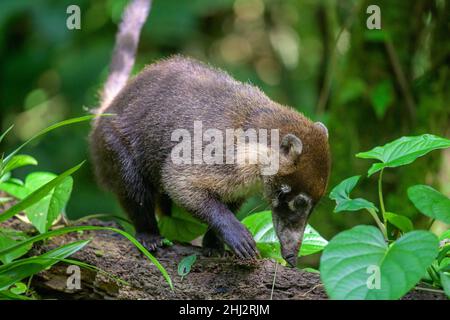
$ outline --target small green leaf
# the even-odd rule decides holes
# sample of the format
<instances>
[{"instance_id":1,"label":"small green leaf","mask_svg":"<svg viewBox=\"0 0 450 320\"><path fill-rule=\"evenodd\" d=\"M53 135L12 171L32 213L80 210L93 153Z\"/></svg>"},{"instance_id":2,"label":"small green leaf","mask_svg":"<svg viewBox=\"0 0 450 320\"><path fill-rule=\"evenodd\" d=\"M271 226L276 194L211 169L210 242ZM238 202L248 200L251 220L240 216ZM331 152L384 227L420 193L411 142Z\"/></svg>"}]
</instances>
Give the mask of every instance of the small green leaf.
<instances>
[{"instance_id":1,"label":"small green leaf","mask_svg":"<svg viewBox=\"0 0 450 320\"><path fill-rule=\"evenodd\" d=\"M331 240L322 255L320 265L321 279L330 298L335 299L399 299L413 288L423 276L430 265L438 254L439 242L435 235L427 231L413 231L406 234L389 246L385 241L382 234L377 228L370 226L358 226L340 233Z\"/></svg>"},{"instance_id":2,"label":"small green leaf","mask_svg":"<svg viewBox=\"0 0 450 320\"><path fill-rule=\"evenodd\" d=\"M20 200L24 199L29 193L27 189L25 187L23 183L19 183L15 180L9 179L9 180L0 184L0 190L1 190L16 198Z\"/></svg>"},{"instance_id":3,"label":"small green leaf","mask_svg":"<svg viewBox=\"0 0 450 320\"><path fill-rule=\"evenodd\" d=\"M404 233L410 232L414 229L412 221L408 218L408 217L389 212L385 212L385 218L393 225L397 228Z\"/></svg>"},{"instance_id":4,"label":"small green leaf","mask_svg":"<svg viewBox=\"0 0 450 320\"><path fill-rule=\"evenodd\" d=\"M9 289L11 293L15 294L20 295L26 292L27 290L27 285L22 282L18 282L14 284L14 286Z\"/></svg>"},{"instance_id":5,"label":"small green leaf","mask_svg":"<svg viewBox=\"0 0 450 320\"><path fill-rule=\"evenodd\" d=\"M267 258L272 258L283 263L284 260L281 255L279 241L273 226L272 215L271 211L264 211L258 213L252 214L248 216L241 221L248 229L252 234L262 257ZM302 244L300 249L299 256L304 256L320 252L328 243L318 232L309 225L307 225L305 229Z\"/></svg>"},{"instance_id":6,"label":"small green leaf","mask_svg":"<svg viewBox=\"0 0 450 320\"><path fill-rule=\"evenodd\" d=\"M409 188L408 191L408 196L414 205L420 212L429 217L442 221L447 224L450 224L450 199L441 193L429 186L425 185L417 185Z\"/></svg>"},{"instance_id":7,"label":"small green leaf","mask_svg":"<svg viewBox=\"0 0 450 320\"><path fill-rule=\"evenodd\" d=\"M6 248L16 244L28 238L24 232L23 232L8 228L0 228L0 248ZM9 263L15 259L20 257L30 250L33 244L29 244L26 246L21 247L16 250L4 255L0 255L0 261L4 264Z\"/></svg>"},{"instance_id":8,"label":"small green leaf","mask_svg":"<svg viewBox=\"0 0 450 320\"><path fill-rule=\"evenodd\" d=\"M79 169L84 163L84 162L68 170L44 185L32 193L27 196L21 201L0 214L0 222L5 221L12 217L18 213L28 208L36 203L46 196L51 190L66 180L67 177L71 175Z\"/></svg>"},{"instance_id":9,"label":"small green leaf","mask_svg":"<svg viewBox=\"0 0 450 320\"><path fill-rule=\"evenodd\" d=\"M179 264L178 267L178 276L179 274L182 278L183 277L190 273L192 266L195 262L197 257L196 254L193 254L182 259Z\"/></svg>"},{"instance_id":10,"label":"small green leaf","mask_svg":"<svg viewBox=\"0 0 450 320\"><path fill-rule=\"evenodd\" d=\"M26 166L31 165L37 165L38 163L36 159L28 155L17 155L12 157L10 161L5 165L3 169L2 174L5 174L10 172L15 169Z\"/></svg>"},{"instance_id":11,"label":"small green leaf","mask_svg":"<svg viewBox=\"0 0 450 320\"><path fill-rule=\"evenodd\" d=\"M207 226L195 218L183 209L173 205L173 208L171 216L162 215L159 219L158 224L161 235L166 238L172 241L189 242L193 240L206 232Z\"/></svg>"},{"instance_id":12,"label":"small green leaf","mask_svg":"<svg viewBox=\"0 0 450 320\"><path fill-rule=\"evenodd\" d=\"M344 180L333 189L330 193L329 198L336 201L336 206L333 212L352 211L356 211L364 209L372 209L378 211L376 207L373 203L362 198L350 199L350 193L355 187L359 180L360 176L354 176Z\"/></svg>"},{"instance_id":13,"label":"small green leaf","mask_svg":"<svg viewBox=\"0 0 450 320\"><path fill-rule=\"evenodd\" d=\"M383 146L379 146L369 151L356 154L357 158L370 159L375 159L381 161L381 163L374 163L368 172L368 176L369 176L387 167L396 167L409 164L413 162L418 158L425 155L433 150L442 149L450 147L450 140L429 134L423 134L425 135L418 136L402 137Z\"/></svg>"},{"instance_id":14,"label":"small green leaf","mask_svg":"<svg viewBox=\"0 0 450 320\"><path fill-rule=\"evenodd\" d=\"M450 254L450 244L446 244L448 245L443 246L440 251L437 258L437 261L439 265L439 267L445 267L447 262L443 262Z\"/></svg>"}]
</instances>

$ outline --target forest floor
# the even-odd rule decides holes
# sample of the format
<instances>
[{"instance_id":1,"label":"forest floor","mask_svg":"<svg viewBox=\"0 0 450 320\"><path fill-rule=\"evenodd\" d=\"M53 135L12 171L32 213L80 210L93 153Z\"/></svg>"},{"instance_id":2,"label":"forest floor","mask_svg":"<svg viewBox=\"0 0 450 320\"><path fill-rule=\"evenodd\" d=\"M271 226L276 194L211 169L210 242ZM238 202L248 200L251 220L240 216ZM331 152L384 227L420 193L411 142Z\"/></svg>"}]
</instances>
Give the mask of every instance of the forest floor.
<instances>
[{"instance_id":1,"label":"forest floor","mask_svg":"<svg viewBox=\"0 0 450 320\"><path fill-rule=\"evenodd\" d=\"M67 290L67 265L61 263L35 276L32 283L35 291L41 298L72 299L267 299L271 298L276 263L265 259L246 263L233 257L205 257L201 255L201 248L183 244L178 244L160 249L154 255L167 271L173 282L174 290L172 291L157 267L146 258L125 238L112 232L96 231L86 231L81 233L77 232L54 238L33 248L30 254L43 252L62 244L83 239L93 239L84 249L74 254L71 258L93 265L126 281L129 285L121 284L102 273L85 269L81 269L81 290ZM278 265L272 299L294 299L303 300L328 299L318 274L303 271ZM194 254L198 255L190 273L182 279L177 272L179 262L185 257ZM445 299L444 295L421 291L413 291L403 299ZM7 223L8 227L25 230L29 227L17 219L12 219ZM116 226L111 223L107 223L92 219L88 225Z\"/></svg>"}]
</instances>

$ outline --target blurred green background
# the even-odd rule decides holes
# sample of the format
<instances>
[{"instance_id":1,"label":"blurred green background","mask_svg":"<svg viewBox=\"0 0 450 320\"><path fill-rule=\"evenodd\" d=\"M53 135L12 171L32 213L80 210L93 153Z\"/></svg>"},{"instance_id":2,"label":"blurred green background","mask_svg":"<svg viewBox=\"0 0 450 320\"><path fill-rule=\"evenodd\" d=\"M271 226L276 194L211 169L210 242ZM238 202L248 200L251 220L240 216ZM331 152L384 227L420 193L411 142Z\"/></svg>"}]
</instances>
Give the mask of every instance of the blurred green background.
<instances>
[{"instance_id":1,"label":"blurred green background","mask_svg":"<svg viewBox=\"0 0 450 320\"><path fill-rule=\"evenodd\" d=\"M367 150L402 136L429 133L450 137L450 1L440 0L365 1L271 0L154 0L151 13L142 33L134 72L141 70L146 64L175 53L182 53L221 67L239 80L248 81L260 87L273 100L294 107L313 119L323 121L329 127L333 159L333 166L329 189L345 178L358 174L364 175L371 162L353 157L358 152ZM0 0L0 122L2 131L15 123L14 129L0 148L7 151L39 130L57 121L85 114L98 104L99 91L106 76L120 15L127 1L120 0L53 0ZM406 197L406 187L425 182L450 195L450 153L437 151L406 167L386 170L384 180L387 207L390 211L414 217L417 213ZM39 160L39 170L59 173L88 158L87 145L88 123L59 129L24 150ZM75 177L75 187L66 213L72 218L97 213L119 213L120 209L112 196L100 190L94 181L91 167L88 163ZM311 219L311 224L327 238L358 223L373 223L365 213L332 214L334 204L325 196ZM66 7L75 3L81 7L81 30L67 30L66 25ZM382 31L367 30L368 4L377 4L381 7ZM376 202L376 181L375 177L362 180L356 194ZM266 207L259 199L252 199L242 211L261 211ZM16 171L16 176L22 177L35 167Z\"/></svg>"}]
</instances>

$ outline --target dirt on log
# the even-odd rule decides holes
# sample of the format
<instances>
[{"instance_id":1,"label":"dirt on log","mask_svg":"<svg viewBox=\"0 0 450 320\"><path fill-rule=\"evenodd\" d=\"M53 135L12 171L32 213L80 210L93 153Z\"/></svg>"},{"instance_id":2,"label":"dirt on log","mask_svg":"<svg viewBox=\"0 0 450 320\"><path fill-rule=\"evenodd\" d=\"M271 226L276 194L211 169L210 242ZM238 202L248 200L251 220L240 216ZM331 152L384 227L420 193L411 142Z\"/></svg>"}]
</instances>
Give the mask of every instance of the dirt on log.
<instances>
[{"instance_id":1,"label":"dirt on log","mask_svg":"<svg viewBox=\"0 0 450 320\"><path fill-rule=\"evenodd\" d=\"M136 247L122 236L108 231L85 231L81 233L76 232L53 238L45 243L35 245L30 254L42 253L60 245L83 239L91 239L90 243L82 250L70 257L97 267L127 282L129 285L122 284L100 272L81 268L81 289L71 290L67 288L68 272L67 264L61 263L33 277L32 288L42 299L270 299L276 266L274 262L266 259L250 262L245 262L232 257L205 257L201 255L201 248L189 245L176 244L161 249L154 255L172 278L174 288L172 291L157 267L140 253ZM318 274L303 271L278 265L272 299L296 299L301 300L328 299ZM182 279L178 274L178 264L183 258L193 254L198 255L190 273ZM409 299L445 299L443 295L415 290L404 298ZM15 218L8 221L8 227L26 231L30 227ZM117 227L115 224L92 220L85 224Z\"/></svg>"}]
</instances>

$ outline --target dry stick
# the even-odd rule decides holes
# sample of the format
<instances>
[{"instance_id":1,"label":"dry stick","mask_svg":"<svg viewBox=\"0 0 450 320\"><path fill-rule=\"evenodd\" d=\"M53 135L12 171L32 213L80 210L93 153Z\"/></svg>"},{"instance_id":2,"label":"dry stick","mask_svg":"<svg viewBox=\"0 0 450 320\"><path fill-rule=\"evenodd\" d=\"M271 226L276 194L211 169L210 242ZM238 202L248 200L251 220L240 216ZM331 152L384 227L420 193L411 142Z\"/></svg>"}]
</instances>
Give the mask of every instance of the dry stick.
<instances>
[{"instance_id":1,"label":"dry stick","mask_svg":"<svg viewBox=\"0 0 450 320\"><path fill-rule=\"evenodd\" d=\"M273 281L272 286L270 298L270 300L273 300L273 296L275 283L277 272L278 263L279 262L275 261L275 269Z\"/></svg>"},{"instance_id":2,"label":"dry stick","mask_svg":"<svg viewBox=\"0 0 450 320\"><path fill-rule=\"evenodd\" d=\"M386 50L388 54L390 62L393 68L396 78L406 102L407 107L409 111L412 120L414 123L416 116L416 109L414 100L412 95L405 75L400 64L398 56L391 40L388 37L384 42Z\"/></svg>"},{"instance_id":3,"label":"dry stick","mask_svg":"<svg viewBox=\"0 0 450 320\"><path fill-rule=\"evenodd\" d=\"M308 295L308 294L312 292L316 289L323 286L324 285L320 283L314 286L309 290L307 291L303 294L302 293L302 297L304 297Z\"/></svg>"}]
</instances>

